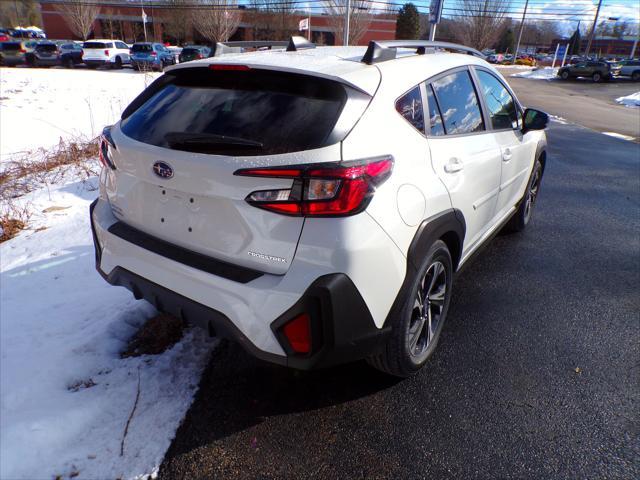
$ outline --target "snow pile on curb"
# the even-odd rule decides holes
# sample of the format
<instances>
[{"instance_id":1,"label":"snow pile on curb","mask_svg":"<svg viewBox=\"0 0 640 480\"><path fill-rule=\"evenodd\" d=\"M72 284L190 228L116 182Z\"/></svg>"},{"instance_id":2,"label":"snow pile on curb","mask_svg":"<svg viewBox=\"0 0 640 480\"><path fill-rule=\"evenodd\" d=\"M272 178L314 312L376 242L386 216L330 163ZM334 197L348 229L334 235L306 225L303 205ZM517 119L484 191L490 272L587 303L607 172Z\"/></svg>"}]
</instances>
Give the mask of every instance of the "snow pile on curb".
<instances>
[{"instance_id":1,"label":"snow pile on curb","mask_svg":"<svg viewBox=\"0 0 640 480\"><path fill-rule=\"evenodd\" d=\"M557 76L558 68L545 67L517 73L511 75L512 77L516 77L532 79L547 80L553 79Z\"/></svg>"},{"instance_id":2,"label":"snow pile on curb","mask_svg":"<svg viewBox=\"0 0 640 480\"><path fill-rule=\"evenodd\" d=\"M626 96L617 98L616 102L626 106L629 107L640 107L640 92L636 92L636 93Z\"/></svg>"},{"instance_id":3,"label":"snow pile on curb","mask_svg":"<svg viewBox=\"0 0 640 480\"><path fill-rule=\"evenodd\" d=\"M127 69L115 71L102 71L75 69L51 69L3 68L0 77L0 107L2 114L0 125L0 136L2 143L0 162L40 147L49 148L57 144L61 137L67 140L75 139L88 140L100 134L104 126L114 123L119 117L121 112L143 89L157 77L158 73L140 73Z\"/></svg>"},{"instance_id":4,"label":"snow pile on curb","mask_svg":"<svg viewBox=\"0 0 640 480\"><path fill-rule=\"evenodd\" d=\"M16 479L55 478L134 478L146 474L155 474L186 411L189 407L214 342L198 329L187 329L181 341L160 355L119 358L130 337L155 311L147 302L135 300L127 290L110 286L96 273L88 212L89 203L96 195L97 177L85 182L69 183L35 191L18 201L30 203L34 212L31 229L0 245L1 268L0 381L0 477ZM132 411L140 381L138 403L121 450L125 426Z\"/></svg>"}]
</instances>

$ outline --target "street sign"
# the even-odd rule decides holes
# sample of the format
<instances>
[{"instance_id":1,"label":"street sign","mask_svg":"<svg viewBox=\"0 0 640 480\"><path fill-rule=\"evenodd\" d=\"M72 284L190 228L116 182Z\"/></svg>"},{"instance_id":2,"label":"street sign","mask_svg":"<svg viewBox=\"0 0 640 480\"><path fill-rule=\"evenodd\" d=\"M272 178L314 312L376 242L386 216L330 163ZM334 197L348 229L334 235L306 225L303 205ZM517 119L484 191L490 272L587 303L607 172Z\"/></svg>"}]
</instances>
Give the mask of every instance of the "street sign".
<instances>
[{"instance_id":1,"label":"street sign","mask_svg":"<svg viewBox=\"0 0 640 480\"><path fill-rule=\"evenodd\" d=\"M429 21L432 24L436 24L440 23L442 15L444 0L431 0L430 6Z\"/></svg>"},{"instance_id":2,"label":"street sign","mask_svg":"<svg viewBox=\"0 0 640 480\"><path fill-rule=\"evenodd\" d=\"M299 31L304 31L309 30L309 18L306 18L299 21Z\"/></svg>"},{"instance_id":3,"label":"street sign","mask_svg":"<svg viewBox=\"0 0 640 480\"><path fill-rule=\"evenodd\" d=\"M560 45L558 48L557 55L558 57L562 57L564 56L567 49L568 45Z\"/></svg>"}]
</instances>

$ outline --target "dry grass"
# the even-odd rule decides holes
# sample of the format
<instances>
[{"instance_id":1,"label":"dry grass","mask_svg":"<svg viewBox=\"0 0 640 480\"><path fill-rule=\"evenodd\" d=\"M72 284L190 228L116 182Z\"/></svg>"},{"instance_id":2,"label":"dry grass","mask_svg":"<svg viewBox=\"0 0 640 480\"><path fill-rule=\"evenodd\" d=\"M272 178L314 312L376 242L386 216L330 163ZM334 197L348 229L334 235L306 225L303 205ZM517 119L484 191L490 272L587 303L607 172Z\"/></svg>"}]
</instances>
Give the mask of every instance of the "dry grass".
<instances>
[{"instance_id":1,"label":"dry grass","mask_svg":"<svg viewBox=\"0 0 640 480\"><path fill-rule=\"evenodd\" d=\"M85 181L99 173L98 148L98 140L89 140L77 139L66 141L61 139L57 146L49 150L42 148L32 152L27 152L4 163L0 172L0 226L2 230L0 237L0 243L8 240L27 227L31 214L30 205L18 200L22 196L38 188L58 183L66 179L73 179Z\"/></svg>"},{"instance_id":2,"label":"dry grass","mask_svg":"<svg viewBox=\"0 0 640 480\"><path fill-rule=\"evenodd\" d=\"M147 321L136 333L129 342L126 349L121 355L123 358L144 355L156 355L161 353L170 348L182 338L183 332L185 325L183 321L167 314L158 314Z\"/></svg>"}]
</instances>

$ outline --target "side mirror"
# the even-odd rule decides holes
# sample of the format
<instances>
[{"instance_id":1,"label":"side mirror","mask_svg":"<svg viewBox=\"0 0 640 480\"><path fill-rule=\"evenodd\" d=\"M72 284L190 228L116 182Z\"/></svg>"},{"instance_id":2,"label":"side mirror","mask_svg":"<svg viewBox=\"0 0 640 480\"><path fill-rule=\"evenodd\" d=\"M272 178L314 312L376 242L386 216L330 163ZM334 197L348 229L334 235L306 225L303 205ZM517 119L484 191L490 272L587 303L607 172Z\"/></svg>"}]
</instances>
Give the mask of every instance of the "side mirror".
<instances>
[{"instance_id":1,"label":"side mirror","mask_svg":"<svg viewBox=\"0 0 640 480\"><path fill-rule=\"evenodd\" d=\"M541 111L535 109L527 108L524 113L523 130L522 128L523 133L534 130L544 130L548 126L549 120L549 116L545 113Z\"/></svg>"}]
</instances>

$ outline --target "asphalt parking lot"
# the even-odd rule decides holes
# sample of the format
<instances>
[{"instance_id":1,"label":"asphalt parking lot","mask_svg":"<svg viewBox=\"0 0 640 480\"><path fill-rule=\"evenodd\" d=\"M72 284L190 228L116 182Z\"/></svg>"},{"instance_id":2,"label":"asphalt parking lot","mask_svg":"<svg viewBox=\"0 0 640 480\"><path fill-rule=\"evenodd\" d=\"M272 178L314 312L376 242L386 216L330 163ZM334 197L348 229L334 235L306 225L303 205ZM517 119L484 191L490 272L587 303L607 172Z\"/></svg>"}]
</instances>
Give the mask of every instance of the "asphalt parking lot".
<instances>
[{"instance_id":1,"label":"asphalt parking lot","mask_svg":"<svg viewBox=\"0 0 640 480\"><path fill-rule=\"evenodd\" d=\"M521 102L526 106L540 109L548 113L601 132L612 132L635 138L636 142L640 141L640 113L638 109L623 106L615 102L616 98L629 95L640 91L640 83L631 81L625 78L619 78L614 81L594 84L591 79L581 79L565 81L559 80L536 80L508 76L515 71L511 69L503 69L502 71Z\"/></svg>"},{"instance_id":2,"label":"asphalt parking lot","mask_svg":"<svg viewBox=\"0 0 640 480\"><path fill-rule=\"evenodd\" d=\"M615 478L640 478L640 295L640 152L637 144L606 136L581 127L553 123L548 132L550 151L540 197L533 222L524 234L498 236L456 280L451 310L438 349L425 369L412 378L398 382L359 363L317 372L300 373L254 361L233 344L224 344L214 352L195 400L160 469L160 479L199 478Z\"/></svg>"}]
</instances>

